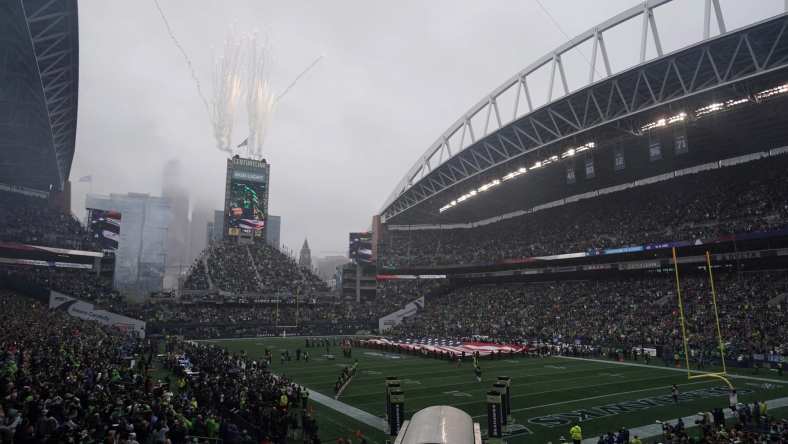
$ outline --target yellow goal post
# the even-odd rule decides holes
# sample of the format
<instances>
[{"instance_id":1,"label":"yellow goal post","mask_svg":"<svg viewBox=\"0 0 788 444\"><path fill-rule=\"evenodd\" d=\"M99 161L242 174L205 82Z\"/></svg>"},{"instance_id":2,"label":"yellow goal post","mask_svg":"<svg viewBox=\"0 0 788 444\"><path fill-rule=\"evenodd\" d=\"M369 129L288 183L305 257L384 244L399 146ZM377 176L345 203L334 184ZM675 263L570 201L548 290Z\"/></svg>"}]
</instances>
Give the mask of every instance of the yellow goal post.
<instances>
[{"instance_id":1,"label":"yellow goal post","mask_svg":"<svg viewBox=\"0 0 788 444\"><path fill-rule=\"evenodd\" d=\"M711 257L708 250L705 254L710 286L712 297L712 303L714 311L714 317L716 328L716 332L720 353L722 368L721 372L693 372L690 366L690 352L688 342L688 336L686 330L686 322L682 297L677 252L676 247L672 247L672 252L678 303L680 322L684 353L688 379L713 378L719 379L726 383L730 389L735 388L728 378L727 370L725 360L725 347L721 332L716 291L711 263Z\"/></svg>"}]
</instances>

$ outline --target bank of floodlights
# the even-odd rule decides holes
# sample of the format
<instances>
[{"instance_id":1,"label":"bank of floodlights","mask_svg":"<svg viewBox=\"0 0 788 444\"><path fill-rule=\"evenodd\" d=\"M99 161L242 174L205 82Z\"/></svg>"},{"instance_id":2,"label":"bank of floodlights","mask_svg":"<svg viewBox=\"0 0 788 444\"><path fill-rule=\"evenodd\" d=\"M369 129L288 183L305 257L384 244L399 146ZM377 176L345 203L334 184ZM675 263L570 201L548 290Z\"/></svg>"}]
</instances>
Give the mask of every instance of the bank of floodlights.
<instances>
[{"instance_id":1,"label":"bank of floodlights","mask_svg":"<svg viewBox=\"0 0 788 444\"><path fill-rule=\"evenodd\" d=\"M498 179L496 179L484 184L479 187L468 192L453 200L439 209L440 213L452 208L465 201L489 190L499 185L503 182L508 181L526 173L531 170L538 169L550 164L566 158L571 157L578 153L594 148L596 146L594 142L590 142L581 146L569 149L560 155L553 155L545 159L535 162L530 168L522 167L510 172Z\"/></svg>"},{"instance_id":2,"label":"bank of floodlights","mask_svg":"<svg viewBox=\"0 0 788 444\"><path fill-rule=\"evenodd\" d=\"M714 102L696 109L693 113L696 118L701 118L715 113L727 111L742 104L754 102L760 102L777 95L785 94L788 90L788 84L784 84L776 87L770 88L754 94L751 96L742 97L719 102ZM666 118L661 118L642 126L640 131L645 132L657 128L668 126L675 123L684 121L687 117L686 112L682 112L673 116Z\"/></svg>"},{"instance_id":3,"label":"bank of floodlights","mask_svg":"<svg viewBox=\"0 0 788 444\"><path fill-rule=\"evenodd\" d=\"M542 168L548 165L573 156L584 151L595 148L595 142L590 142L581 146L569 149L559 155L553 155L545 159L536 161L530 168L521 167L501 177L472 190L453 200L439 209L440 213L452 208L463 202L491 189L506 181L513 179L531 170ZM775 96L788 93L788 83L767 89L749 96L718 102L714 102L699 108L692 113L696 119L720 112L726 111L743 104L753 102L760 102ZM685 121L688 117L688 113L683 111L671 116L660 118L641 127L642 132L668 126Z\"/></svg>"}]
</instances>

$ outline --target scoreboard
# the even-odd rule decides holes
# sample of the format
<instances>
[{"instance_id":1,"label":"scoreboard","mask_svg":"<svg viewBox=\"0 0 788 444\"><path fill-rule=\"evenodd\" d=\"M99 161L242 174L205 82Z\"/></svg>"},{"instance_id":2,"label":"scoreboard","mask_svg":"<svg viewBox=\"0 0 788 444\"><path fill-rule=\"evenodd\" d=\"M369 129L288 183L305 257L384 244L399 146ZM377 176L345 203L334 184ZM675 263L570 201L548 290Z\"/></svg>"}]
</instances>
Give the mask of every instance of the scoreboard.
<instances>
[{"instance_id":1,"label":"scoreboard","mask_svg":"<svg viewBox=\"0 0 788 444\"><path fill-rule=\"evenodd\" d=\"M225 236L232 238L244 237L256 240L265 240L266 235L266 224L268 217L268 205L270 170L270 165L264 160L248 159L235 156L227 161L227 169L224 213L225 217Z\"/></svg>"}]
</instances>

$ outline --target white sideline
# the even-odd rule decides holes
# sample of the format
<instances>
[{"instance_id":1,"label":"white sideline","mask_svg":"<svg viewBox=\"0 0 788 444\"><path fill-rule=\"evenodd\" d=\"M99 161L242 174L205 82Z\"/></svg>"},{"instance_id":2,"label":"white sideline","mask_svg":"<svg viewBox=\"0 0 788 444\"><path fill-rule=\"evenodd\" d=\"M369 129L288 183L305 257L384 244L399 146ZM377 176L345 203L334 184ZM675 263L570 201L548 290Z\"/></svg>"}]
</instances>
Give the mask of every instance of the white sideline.
<instances>
[{"instance_id":1,"label":"white sideline","mask_svg":"<svg viewBox=\"0 0 788 444\"><path fill-rule=\"evenodd\" d=\"M604 363L613 363L617 365L647 368L660 368L664 370L686 373L686 369L643 364L628 362L621 362L598 359L563 356L557 356L563 359ZM655 423L637 427L630 429L630 436L636 435L640 438L650 438L662 435L662 425ZM728 374L729 378L767 382L779 384L788 384L786 380L775 379L744 375ZM788 406L788 397L784 397L766 401L769 409L779 408ZM689 426L693 425L697 415L691 415L681 418L685 425ZM598 442L598 437L588 437L581 442L584 444L594 444ZM724 409L725 417L729 418L733 417L733 413L728 409ZM695 373L707 374L712 372L692 370ZM666 421L673 423L677 422L678 418Z\"/></svg>"},{"instance_id":2,"label":"white sideline","mask_svg":"<svg viewBox=\"0 0 788 444\"><path fill-rule=\"evenodd\" d=\"M662 425L655 422L655 423L629 429L631 437L637 436L642 439L655 437L662 435ZM788 406L788 396L767 401L766 402L770 410ZM687 428L694 427L694 421L699 418L696 413L695 415L686 416L681 418ZM582 440L582 444L596 444L598 441L598 437L590 437ZM734 416L732 411L727 408L724 411L726 419ZM662 422L676 423L678 418L665 421Z\"/></svg>"},{"instance_id":3,"label":"white sideline","mask_svg":"<svg viewBox=\"0 0 788 444\"><path fill-rule=\"evenodd\" d=\"M311 389L306 388L309 392L312 400L329 408L376 429L383 432L387 431L387 425L384 419L371 414L325 395Z\"/></svg>"},{"instance_id":4,"label":"white sideline","mask_svg":"<svg viewBox=\"0 0 788 444\"><path fill-rule=\"evenodd\" d=\"M611 393L582 398L576 398L569 400L540 405L521 408L511 410L511 412L518 412L560 405L569 404L591 400L630 394L652 391L663 390L672 386L670 384L665 386L660 386L634 390L621 392ZM691 385L704 384L709 384L715 381L698 381L685 384L682 384L682 387ZM481 418L486 417L486 413L485 415L478 415L472 418Z\"/></svg>"},{"instance_id":5,"label":"white sideline","mask_svg":"<svg viewBox=\"0 0 788 444\"><path fill-rule=\"evenodd\" d=\"M659 369L684 373L688 373L685 368L681 368L669 367L628 362L623 362L600 359L563 356L555 356L555 357L564 359L582 361L586 361L626 366L654 369ZM734 379L741 379L782 384L788 384L788 380L775 379L729 373L727 376ZM696 370L692 370L693 373L704 374L709 374L714 372Z\"/></svg>"}]
</instances>

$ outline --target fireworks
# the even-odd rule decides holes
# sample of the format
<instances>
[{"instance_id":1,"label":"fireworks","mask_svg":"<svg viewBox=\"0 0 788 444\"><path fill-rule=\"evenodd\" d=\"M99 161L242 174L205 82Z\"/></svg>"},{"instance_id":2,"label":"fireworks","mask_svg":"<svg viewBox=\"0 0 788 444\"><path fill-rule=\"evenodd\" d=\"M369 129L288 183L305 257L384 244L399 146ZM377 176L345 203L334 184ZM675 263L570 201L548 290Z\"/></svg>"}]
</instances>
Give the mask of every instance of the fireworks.
<instances>
[{"instance_id":1,"label":"fireworks","mask_svg":"<svg viewBox=\"0 0 788 444\"><path fill-rule=\"evenodd\" d=\"M273 112L277 104L324 56L319 56L305 69L278 95L274 93L269 78L270 59L267 44L258 42L257 33L238 39L238 35L232 27L224 44L223 53L216 59L213 77L213 91L212 100L208 101L202 91L200 82L189 56L175 35L158 1L154 0L155 5L161 17L170 38L185 60L198 93L208 112L217 148L222 151L235 154L243 148L244 154L254 158L262 157L264 143ZM248 138L236 146L233 142L233 128L238 110L239 101L243 95L246 99L248 130ZM244 64L246 67L245 78L240 74Z\"/></svg>"}]
</instances>

